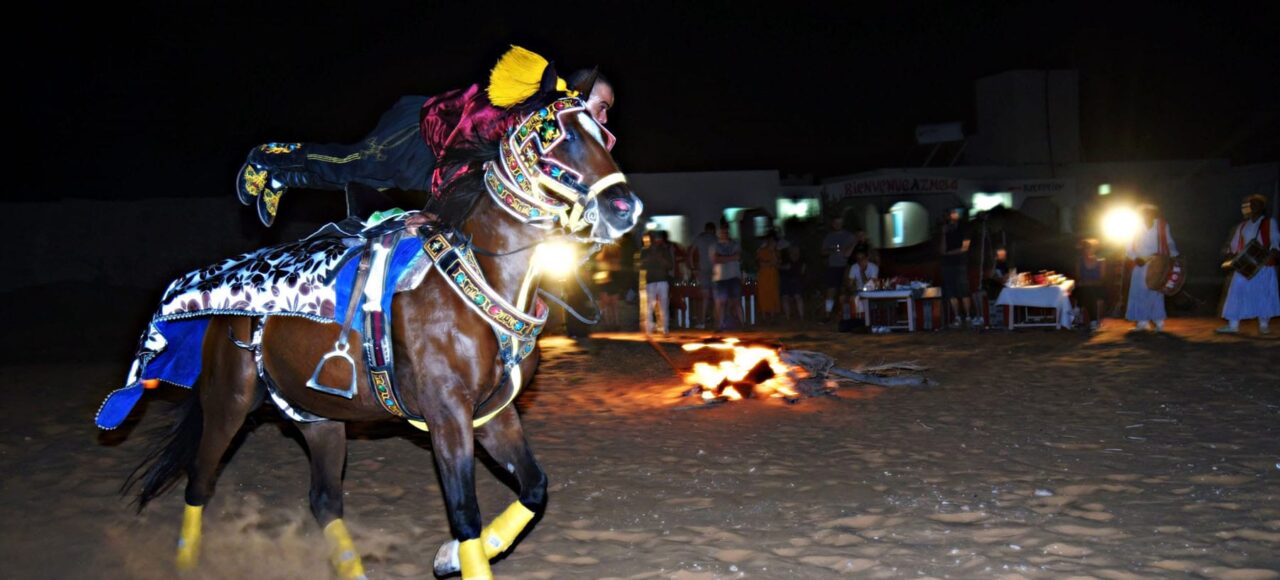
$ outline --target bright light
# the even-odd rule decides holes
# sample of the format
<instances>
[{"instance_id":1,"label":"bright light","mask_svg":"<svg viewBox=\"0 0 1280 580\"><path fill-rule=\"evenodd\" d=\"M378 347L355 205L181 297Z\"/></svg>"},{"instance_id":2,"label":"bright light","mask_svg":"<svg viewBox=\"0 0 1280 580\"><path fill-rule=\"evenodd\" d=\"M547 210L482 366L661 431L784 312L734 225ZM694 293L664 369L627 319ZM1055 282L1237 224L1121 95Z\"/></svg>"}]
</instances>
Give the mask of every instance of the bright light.
<instances>
[{"instance_id":1,"label":"bright light","mask_svg":"<svg viewBox=\"0 0 1280 580\"><path fill-rule=\"evenodd\" d=\"M1109 240L1121 243L1128 243L1137 232L1140 222L1138 214L1130 208L1113 208L1104 215L1102 222L1103 235Z\"/></svg>"},{"instance_id":2,"label":"bright light","mask_svg":"<svg viewBox=\"0 0 1280 580\"><path fill-rule=\"evenodd\" d=\"M544 274L559 278L565 278L573 272L578 262L576 245L562 241L555 241L539 245L535 257L539 270Z\"/></svg>"},{"instance_id":3,"label":"bright light","mask_svg":"<svg viewBox=\"0 0 1280 580\"><path fill-rule=\"evenodd\" d=\"M1098 186L1098 195L1103 196L1108 195L1112 192L1110 183L1103 183Z\"/></svg>"},{"instance_id":4,"label":"bright light","mask_svg":"<svg viewBox=\"0 0 1280 580\"><path fill-rule=\"evenodd\" d=\"M998 207L1012 208L1012 193L1008 192L997 192L991 193L975 192L971 198L971 205L974 212L987 211Z\"/></svg>"},{"instance_id":5,"label":"bright light","mask_svg":"<svg viewBox=\"0 0 1280 580\"><path fill-rule=\"evenodd\" d=\"M782 198L778 198L776 204L776 216L779 221L785 220L790 218L801 219L805 219L819 215L820 211L820 203L818 199L814 198L800 198L796 199Z\"/></svg>"}]
</instances>

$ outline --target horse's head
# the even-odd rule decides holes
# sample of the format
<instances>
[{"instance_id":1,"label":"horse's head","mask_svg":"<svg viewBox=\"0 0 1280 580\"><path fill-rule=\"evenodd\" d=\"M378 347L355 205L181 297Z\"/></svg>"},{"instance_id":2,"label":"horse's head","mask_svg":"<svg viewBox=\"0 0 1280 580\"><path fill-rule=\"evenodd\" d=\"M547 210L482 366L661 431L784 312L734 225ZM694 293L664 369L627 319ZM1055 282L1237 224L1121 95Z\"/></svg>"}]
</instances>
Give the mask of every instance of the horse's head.
<instances>
[{"instance_id":1,"label":"horse's head","mask_svg":"<svg viewBox=\"0 0 1280 580\"><path fill-rule=\"evenodd\" d=\"M569 91L557 92L554 66L548 65L543 72L542 89L532 100L541 104L522 116L501 141L498 159L487 164L485 178L487 186L504 208L523 221L543 227L561 229L580 241L612 242L636 226L643 207L610 154L614 141L613 135L593 118L586 108L583 98L589 94L595 80L593 75Z\"/></svg>"}]
</instances>

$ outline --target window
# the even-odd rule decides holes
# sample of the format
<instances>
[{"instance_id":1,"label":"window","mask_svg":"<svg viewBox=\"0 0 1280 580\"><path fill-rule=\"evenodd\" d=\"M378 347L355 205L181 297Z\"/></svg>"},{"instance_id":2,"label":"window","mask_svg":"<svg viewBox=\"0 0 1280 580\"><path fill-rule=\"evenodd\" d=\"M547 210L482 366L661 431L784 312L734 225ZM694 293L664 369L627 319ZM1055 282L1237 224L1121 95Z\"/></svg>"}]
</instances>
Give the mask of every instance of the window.
<instances>
[{"instance_id":1,"label":"window","mask_svg":"<svg viewBox=\"0 0 1280 580\"><path fill-rule=\"evenodd\" d=\"M656 215L649 218L644 227L645 231L660 230L667 232L671 241L682 245L687 244L685 226L686 228L686 217L682 215Z\"/></svg>"},{"instance_id":2,"label":"window","mask_svg":"<svg viewBox=\"0 0 1280 580\"><path fill-rule=\"evenodd\" d=\"M795 219L801 220L818 216L820 212L820 204L818 199L814 198L800 198L794 199L780 198L777 200L776 215L778 220Z\"/></svg>"},{"instance_id":3,"label":"window","mask_svg":"<svg viewBox=\"0 0 1280 580\"><path fill-rule=\"evenodd\" d=\"M920 203L905 201L893 204L884 216L883 222L886 235L885 247L892 248L912 246L927 241L931 235L928 217L928 212Z\"/></svg>"}]
</instances>

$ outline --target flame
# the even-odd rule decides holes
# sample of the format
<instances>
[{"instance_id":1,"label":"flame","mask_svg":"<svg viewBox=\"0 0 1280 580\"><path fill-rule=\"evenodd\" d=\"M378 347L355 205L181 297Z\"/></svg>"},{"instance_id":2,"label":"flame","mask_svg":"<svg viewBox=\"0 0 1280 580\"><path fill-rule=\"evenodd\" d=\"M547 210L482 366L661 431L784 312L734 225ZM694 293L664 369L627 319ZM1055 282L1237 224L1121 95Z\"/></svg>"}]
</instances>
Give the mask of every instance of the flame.
<instances>
[{"instance_id":1,"label":"flame","mask_svg":"<svg viewBox=\"0 0 1280 580\"><path fill-rule=\"evenodd\" d=\"M763 361L772 372L773 376L753 386L753 392L761 396L778 397L792 397L798 395L793 389L795 379L807 376L803 369L787 365L780 360L777 350L762 346L743 346L738 338L728 338L718 343L692 343L683 345L681 349L690 352L706 349L732 351L734 358L714 364L703 362L696 363L691 372L686 375L686 383L702 387L701 397L706 401L721 396L731 400L741 400L745 395L732 385L748 380L748 375Z\"/></svg>"}]
</instances>

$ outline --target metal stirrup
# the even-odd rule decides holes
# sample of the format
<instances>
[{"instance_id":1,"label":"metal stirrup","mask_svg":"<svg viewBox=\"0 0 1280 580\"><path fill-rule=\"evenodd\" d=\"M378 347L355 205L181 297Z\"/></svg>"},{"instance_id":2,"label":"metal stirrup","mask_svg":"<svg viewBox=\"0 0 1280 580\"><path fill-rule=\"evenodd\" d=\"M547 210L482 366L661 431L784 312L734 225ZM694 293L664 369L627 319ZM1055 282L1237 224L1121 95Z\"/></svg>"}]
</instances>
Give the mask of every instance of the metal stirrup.
<instances>
[{"instance_id":1,"label":"metal stirrup","mask_svg":"<svg viewBox=\"0 0 1280 580\"><path fill-rule=\"evenodd\" d=\"M372 249L376 242L370 239L362 250L355 281L348 300L348 306L342 329L334 345L334 350L324 355L318 363L311 377L306 384L307 387L321 392L352 399L356 393L358 385L356 363L349 353L348 335L350 331L355 317L356 305L360 300L363 293L364 286L368 279L371 259L374 253ZM350 369L350 385L346 389L327 386L318 381L327 362L335 358L345 359Z\"/></svg>"},{"instance_id":2,"label":"metal stirrup","mask_svg":"<svg viewBox=\"0 0 1280 580\"><path fill-rule=\"evenodd\" d=\"M341 396L348 399L352 399L356 393L358 384L357 379L356 363L349 353L349 345L345 328L342 335L334 345L334 350L325 354L317 365L311 377L306 383L307 387L326 393ZM319 379L326 364L333 358L342 358L348 363L350 370L350 383L349 388L345 389L330 387L320 383Z\"/></svg>"}]
</instances>

